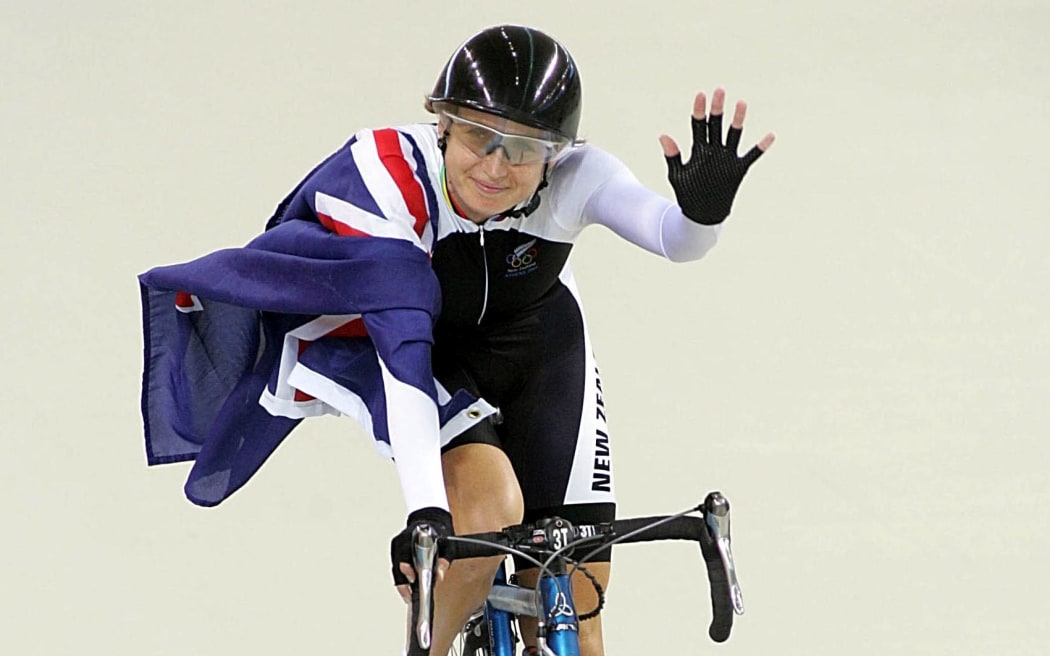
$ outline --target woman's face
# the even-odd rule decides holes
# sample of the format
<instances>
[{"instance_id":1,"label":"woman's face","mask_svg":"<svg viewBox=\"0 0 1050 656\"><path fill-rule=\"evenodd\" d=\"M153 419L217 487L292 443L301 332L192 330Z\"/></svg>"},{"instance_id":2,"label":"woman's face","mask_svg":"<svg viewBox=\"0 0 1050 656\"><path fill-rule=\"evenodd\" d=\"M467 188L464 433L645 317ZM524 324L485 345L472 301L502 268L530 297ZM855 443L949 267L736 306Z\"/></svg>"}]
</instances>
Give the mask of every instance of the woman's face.
<instances>
[{"instance_id":1,"label":"woman's face","mask_svg":"<svg viewBox=\"0 0 1050 656\"><path fill-rule=\"evenodd\" d=\"M444 157L447 190L458 208L472 222L481 223L528 200L540 184L544 165L542 161L519 164L511 164L503 148L497 147L486 155L478 155L467 146L469 136L466 131L474 129L469 124L452 122L447 116L442 115L437 129L449 132ZM503 133L543 138L542 131L492 115L464 108L457 108L456 115L468 121L490 127Z\"/></svg>"}]
</instances>

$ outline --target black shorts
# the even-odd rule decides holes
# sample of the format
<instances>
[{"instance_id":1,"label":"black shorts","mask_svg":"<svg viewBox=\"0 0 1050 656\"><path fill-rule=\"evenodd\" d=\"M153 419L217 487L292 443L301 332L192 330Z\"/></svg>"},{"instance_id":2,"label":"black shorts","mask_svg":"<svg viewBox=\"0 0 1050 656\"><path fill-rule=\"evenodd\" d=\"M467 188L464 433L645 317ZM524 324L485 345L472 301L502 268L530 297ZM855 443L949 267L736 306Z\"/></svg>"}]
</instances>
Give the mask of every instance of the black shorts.
<instances>
[{"instance_id":1,"label":"black shorts","mask_svg":"<svg viewBox=\"0 0 1050 656\"><path fill-rule=\"evenodd\" d=\"M438 326L434 351L435 378L450 392L463 388L498 408L499 412L450 440L442 452L470 443L492 444L505 452L515 472L524 500L526 521L554 515L579 523L609 522L615 517L610 445L600 382L578 301L570 289L559 283L539 304L511 319L480 326ZM590 560L609 561L608 550Z\"/></svg>"}]
</instances>

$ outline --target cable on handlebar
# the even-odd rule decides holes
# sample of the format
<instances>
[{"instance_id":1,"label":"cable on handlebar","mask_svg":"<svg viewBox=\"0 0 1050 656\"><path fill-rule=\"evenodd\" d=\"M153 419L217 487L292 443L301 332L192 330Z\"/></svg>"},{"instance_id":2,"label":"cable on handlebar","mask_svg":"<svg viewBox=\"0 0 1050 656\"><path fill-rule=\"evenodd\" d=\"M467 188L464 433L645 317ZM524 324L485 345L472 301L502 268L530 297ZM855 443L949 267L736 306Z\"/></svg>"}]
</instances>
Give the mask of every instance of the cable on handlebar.
<instances>
[{"instance_id":1,"label":"cable on handlebar","mask_svg":"<svg viewBox=\"0 0 1050 656\"><path fill-rule=\"evenodd\" d=\"M545 572L550 572L549 565L565 553L573 551L578 547L589 543L600 542L600 546L594 549L581 558L571 558L572 566L568 573L571 577L579 569L588 577L598 594L598 605L593 609L582 615L578 615L577 619L582 621L594 618L600 613L604 605L604 591L598 580L582 565L596 554L617 543L694 512L702 512L703 506L699 505L684 510L676 514L664 517L651 523L610 540L606 540L605 536L599 535L589 536L578 539L551 553L544 563L540 565ZM525 557L528 561L539 564L538 560L530 557ZM534 591L539 595L539 580Z\"/></svg>"},{"instance_id":2,"label":"cable on handlebar","mask_svg":"<svg viewBox=\"0 0 1050 656\"><path fill-rule=\"evenodd\" d=\"M711 597L713 616L708 632L711 639L716 642L722 642L728 639L731 629L734 609L731 599L731 590L725 573L721 568L718 553L704 520L706 500L705 503L673 515L660 518L603 543L601 547L591 551L579 560L585 561L605 548L627 540L661 526L680 519L693 512L701 512L701 525L695 539L699 544L704 559L711 588ZM634 523L638 520L627 520Z\"/></svg>"},{"instance_id":3,"label":"cable on handlebar","mask_svg":"<svg viewBox=\"0 0 1050 656\"><path fill-rule=\"evenodd\" d=\"M550 566L557 558L581 545L603 540L604 536L596 535L578 539L551 553L545 561L541 561L524 551L507 545L500 544L494 541L457 536L448 536L444 538L445 542L478 545L517 556L538 567L559 586L559 591L565 592ZM601 601L598 608L590 611L584 619L589 619L601 611ZM570 575L580 568L580 563L573 558L572 562L573 566L569 573ZM539 577L533 589L538 601L540 598ZM603 591L598 583L591 577L597 589L601 600ZM588 555L588 557L601 550L604 546ZM537 602L537 608L541 607Z\"/></svg>"},{"instance_id":4,"label":"cable on handlebar","mask_svg":"<svg viewBox=\"0 0 1050 656\"><path fill-rule=\"evenodd\" d=\"M520 549L490 541L472 538L455 536L447 536L445 540L452 543L467 544L473 544L504 552L522 559L537 566L546 575L557 583L557 577L549 565L553 561L542 562L526 552ZM537 584L533 590L535 598L537 614L542 605L538 577Z\"/></svg>"},{"instance_id":5,"label":"cable on handlebar","mask_svg":"<svg viewBox=\"0 0 1050 656\"><path fill-rule=\"evenodd\" d=\"M516 548L491 541L461 536L448 536L442 539L449 543L472 544L481 546L495 550L504 552L508 554L517 556L539 567L550 576L554 576L553 571L549 569L548 565L525 552Z\"/></svg>"},{"instance_id":6,"label":"cable on handlebar","mask_svg":"<svg viewBox=\"0 0 1050 656\"><path fill-rule=\"evenodd\" d=\"M599 548L594 549L578 560L582 562L587 560L601 551L608 547L650 530L656 527L670 522L681 517L688 515L689 513L702 511L702 506L697 506L685 510L673 515L667 516L615 538L602 544Z\"/></svg>"},{"instance_id":7,"label":"cable on handlebar","mask_svg":"<svg viewBox=\"0 0 1050 656\"><path fill-rule=\"evenodd\" d=\"M573 564L566 574L570 576L580 569L589 574L582 564L603 550L619 543L669 539L693 540L699 544L711 586L712 620L708 633L713 641L722 642L729 637L734 612L741 613L734 604L730 582L731 572L726 572L725 557L716 545L706 518L709 508L706 502L672 515L666 516L620 520L590 526L597 529L597 533L575 540L547 555L546 561L542 562L525 551L502 543L515 542L514 536L506 532L479 534L477 538L449 537L447 541L481 546L485 549L464 549L458 554L450 554L449 558L494 556L500 553L513 554L541 568L545 576L553 578L559 588L561 584L549 565L560 557ZM596 542L601 543L581 558L566 558L564 554L581 546ZM538 602L540 598L539 578L535 590ZM685 517L694 512L699 512L701 517ZM587 615L601 611L601 604ZM615 535L616 530L628 531L622 535ZM658 530L653 530L672 523L674 525Z\"/></svg>"}]
</instances>

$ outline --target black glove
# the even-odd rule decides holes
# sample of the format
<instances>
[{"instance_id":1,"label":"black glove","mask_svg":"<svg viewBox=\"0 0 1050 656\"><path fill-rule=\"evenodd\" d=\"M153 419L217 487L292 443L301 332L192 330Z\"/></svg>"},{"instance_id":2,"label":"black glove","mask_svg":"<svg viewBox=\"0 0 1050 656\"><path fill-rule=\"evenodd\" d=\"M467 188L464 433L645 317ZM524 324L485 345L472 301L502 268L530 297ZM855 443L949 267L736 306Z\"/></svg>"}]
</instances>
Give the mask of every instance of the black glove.
<instances>
[{"instance_id":1,"label":"black glove","mask_svg":"<svg viewBox=\"0 0 1050 656\"><path fill-rule=\"evenodd\" d=\"M668 178L683 214L695 222L707 225L718 225L729 215L736 192L749 167L760 157L763 151L756 145L742 158L737 155L742 129L730 126L725 146L722 142L722 114L711 115L709 120L692 118L693 145L688 163L682 164L681 153L666 158L668 167Z\"/></svg>"},{"instance_id":2,"label":"black glove","mask_svg":"<svg viewBox=\"0 0 1050 656\"><path fill-rule=\"evenodd\" d=\"M415 527L425 524L434 529L440 538L454 535L452 527L452 519L450 513L443 509L435 507L428 507L414 511L408 515L406 527L391 540L390 548L393 578L395 585L409 584L408 580L400 570L401 562L413 564L412 543L412 534Z\"/></svg>"}]
</instances>

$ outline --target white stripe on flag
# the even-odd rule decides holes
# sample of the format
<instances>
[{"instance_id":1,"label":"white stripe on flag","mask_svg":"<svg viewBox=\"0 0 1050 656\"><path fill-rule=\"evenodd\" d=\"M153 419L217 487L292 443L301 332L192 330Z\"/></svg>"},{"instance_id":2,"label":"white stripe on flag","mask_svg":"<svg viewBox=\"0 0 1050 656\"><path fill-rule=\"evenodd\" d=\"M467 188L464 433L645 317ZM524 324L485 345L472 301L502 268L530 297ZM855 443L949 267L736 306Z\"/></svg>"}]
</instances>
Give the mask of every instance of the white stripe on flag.
<instances>
[{"instance_id":1,"label":"white stripe on flag","mask_svg":"<svg viewBox=\"0 0 1050 656\"><path fill-rule=\"evenodd\" d=\"M305 323L298 327L286 333L283 339L282 350L274 389L272 394L268 389L264 391L264 397L271 397L270 405L266 406L269 411L277 402L293 404L297 407L304 402L295 402L295 387L289 383L289 378L298 363L300 342L317 340L337 328L356 319L361 318L361 314L348 314L346 315L323 315ZM282 411L282 416L289 416Z\"/></svg>"},{"instance_id":2,"label":"white stripe on flag","mask_svg":"<svg viewBox=\"0 0 1050 656\"><path fill-rule=\"evenodd\" d=\"M376 215L345 201L318 191L315 195L316 212L331 217L333 221L346 225L353 229L371 236L406 240L425 250L419 238L413 230L411 226L399 221L391 221Z\"/></svg>"},{"instance_id":3,"label":"white stripe on flag","mask_svg":"<svg viewBox=\"0 0 1050 656\"><path fill-rule=\"evenodd\" d=\"M392 223L400 223L415 236L414 226L416 219L410 212L402 192L379 157L377 146L372 131L364 131L358 134L358 140L350 147L354 160L365 184L383 215L390 218ZM415 161L411 154L411 146L400 132L396 131L403 159L413 172L413 184L417 185L425 203L426 195L420 181ZM422 249L426 250L417 235L416 240Z\"/></svg>"}]
</instances>

